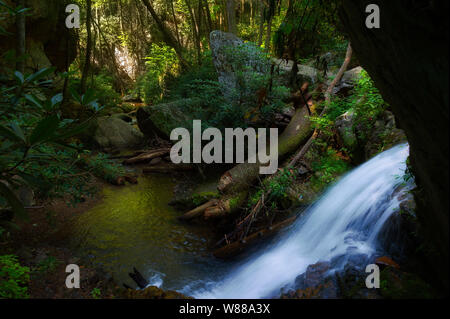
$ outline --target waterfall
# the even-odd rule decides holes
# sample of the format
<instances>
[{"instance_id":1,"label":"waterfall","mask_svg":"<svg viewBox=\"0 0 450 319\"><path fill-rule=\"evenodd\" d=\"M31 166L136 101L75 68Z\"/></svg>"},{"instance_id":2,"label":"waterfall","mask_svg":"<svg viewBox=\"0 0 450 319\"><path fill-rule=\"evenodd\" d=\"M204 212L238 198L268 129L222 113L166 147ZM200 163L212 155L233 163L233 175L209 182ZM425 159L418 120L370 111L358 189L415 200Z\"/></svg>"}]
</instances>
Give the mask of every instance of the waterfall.
<instances>
[{"instance_id":1,"label":"waterfall","mask_svg":"<svg viewBox=\"0 0 450 319\"><path fill-rule=\"evenodd\" d=\"M402 144L382 153L345 175L334 185L313 205L305 211L287 233L277 240L274 245L256 253L218 282L208 284L208 288L195 291L192 295L197 298L246 298L266 298L276 296L280 289L293 283L298 276L305 272L308 265L323 261L328 261L341 255L363 254L372 255L380 248L377 237L384 223L399 207L398 192L405 170L410 147L406 144Z\"/></svg>"}]
</instances>

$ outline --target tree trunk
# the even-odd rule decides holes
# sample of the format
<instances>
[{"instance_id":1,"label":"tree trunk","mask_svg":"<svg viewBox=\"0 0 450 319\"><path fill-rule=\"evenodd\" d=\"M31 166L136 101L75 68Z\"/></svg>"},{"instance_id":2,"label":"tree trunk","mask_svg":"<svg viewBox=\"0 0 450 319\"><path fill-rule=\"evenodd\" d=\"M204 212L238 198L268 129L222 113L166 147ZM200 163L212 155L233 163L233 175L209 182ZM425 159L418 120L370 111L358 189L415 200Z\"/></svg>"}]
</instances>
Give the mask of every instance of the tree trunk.
<instances>
[{"instance_id":1,"label":"tree trunk","mask_svg":"<svg viewBox=\"0 0 450 319\"><path fill-rule=\"evenodd\" d=\"M16 27L17 31L16 44L16 69L24 75L25 69L25 65L26 43L26 18L25 13L21 13L16 16ZM17 0L17 5L24 9L25 6L25 0Z\"/></svg>"},{"instance_id":2,"label":"tree trunk","mask_svg":"<svg viewBox=\"0 0 450 319\"><path fill-rule=\"evenodd\" d=\"M206 15L209 29L209 33L213 31L213 25L212 21L210 8L209 5L208 0L204 0L204 6L206 11ZM208 38L209 40L209 35Z\"/></svg>"},{"instance_id":3,"label":"tree trunk","mask_svg":"<svg viewBox=\"0 0 450 319\"><path fill-rule=\"evenodd\" d=\"M260 23L259 27L258 42L258 46L261 47L262 43L263 36L264 30L265 16L264 12L265 8L264 9L264 4L260 4L261 6L261 10Z\"/></svg>"},{"instance_id":4,"label":"tree trunk","mask_svg":"<svg viewBox=\"0 0 450 319\"><path fill-rule=\"evenodd\" d=\"M265 48L267 52L270 52L271 43L271 39L272 27L273 17L271 16L268 21L268 24L266 37Z\"/></svg>"},{"instance_id":5,"label":"tree trunk","mask_svg":"<svg viewBox=\"0 0 450 319\"><path fill-rule=\"evenodd\" d=\"M181 42L180 40L178 24L175 12L173 1L169 1L171 6L171 11L174 22L175 28L176 36L178 43L179 46L181 46Z\"/></svg>"},{"instance_id":6,"label":"tree trunk","mask_svg":"<svg viewBox=\"0 0 450 319\"><path fill-rule=\"evenodd\" d=\"M182 68L186 68L188 65L187 61L183 58L182 51L181 47L179 45L169 29L168 29L164 23L159 17L153 7L149 1L150 0L142 0L143 3L148 10L159 29L163 35L166 43L175 50L177 56L179 60L182 67Z\"/></svg>"},{"instance_id":7,"label":"tree trunk","mask_svg":"<svg viewBox=\"0 0 450 319\"><path fill-rule=\"evenodd\" d=\"M350 43L349 43L344 61L337 75L328 88L325 94L325 106L320 115L321 117L327 113L328 109L331 99L331 95L335 87L341 80L343 75L347 69L351 59L353 51ZM311 137L303 147L299 151L294 157L288 166L294 166L296 162L298 162L306 153L314 141L319 135L319 131L316 129Z\"/></svg>"},{"instance_id":8,"label":"tree trunk","mask_svg":"<svg viewBox=\"0 0 450 319\"><path fill-rule=\"evenodd\" d=\"M312 131L312 127L307 106L304 106L297 110L289 125L280 136L279 141L278 152L280 160L288 154L294 152L303 143L308 139ZM243 163L234 167L225 173L220 179L218 185L219 190L224 193L232 193L248 189L249 185L253 184L258 177L261 164Z\"/></svg>"},{"instance_id":9,"label":"tree trunk","mask_svg":"<svg viewBox=\"0 0 450 319\"><path fill-rule=\"evenodd\" d=\"M86 50L85 61L82 73L81 83L80 85L81 89L81 93L85 93L86 91L87 79L89 73L90 67L91 58L92 44L91 22L92 6L92 0L86 0L87 8L86 6L87 13L86 18L87 40Z\"/></svg>"},{"instance_id":10,"label":"tree trunk","mask_svg":"<svg viewBox=\"0 0 450 319\"><path fill-rule=\"evenodd\" d=\"M227 0L226 5L227 12L228 26L228 32L232 33L236 35L237 35L236 16L235 4L235 0Z\"/></svg>"}]
</instances>

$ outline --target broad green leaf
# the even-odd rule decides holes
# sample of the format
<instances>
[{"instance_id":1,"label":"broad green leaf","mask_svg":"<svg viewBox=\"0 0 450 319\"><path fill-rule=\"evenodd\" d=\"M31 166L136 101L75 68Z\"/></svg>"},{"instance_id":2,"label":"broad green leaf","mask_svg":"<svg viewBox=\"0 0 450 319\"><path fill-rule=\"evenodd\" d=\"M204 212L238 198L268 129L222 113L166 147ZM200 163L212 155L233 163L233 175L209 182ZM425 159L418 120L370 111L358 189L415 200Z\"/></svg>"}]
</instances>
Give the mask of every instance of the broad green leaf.
<instances>
[{"instance_id":1,"label":"broad green leaf","mask_svg":"<svg viewBox=\"0 0 450 319\"><path fill-rule=\"evenodd\" d=\"M15 13L15 12L14 8L9 7L5 2L1 1L0 2L0 6L6 8L9 12L9 13L14 15Z\"/></svg>"},{"instance_id":2,"label":"broad green leaf","mask_svg":"<svg viewBox=\"0 0 450 319\"><path fill-rule=\"evenodd\" d=\"M20 84L23 84L25 81L24 76L21 72L17 71L14 72L14 77L17 79Z\"/></svg>"},{"instance_id":3,"label":"broad green leaf","mask_svg":"<svg viewBox=\"0 0 450 319\"><path fill-rule=\"evenodd\" d=\"M34 95L26 94L25 93L25 98L32 103L42 109L43 107L42 102L37 99Z\"/></svg>"},{"instance_id":4,"label":"broad green leaf","mask_svg":"<svg viewBox=\"0 0 450 319\"><path fill-rule=\"evenodd\" d=\"M82 99L81 97L75 89L71 88L70 87L70 91L74 100L80 104L82 104Z\"/></svg>"},{"instance_id":5,"label":"broad green leaf","mask_svg":"<svg viewBox=\"0 0 450 319\"><path fill-rule=\"evenodd\" d=\"M26 78L25 82L31 83L36 81L54 72L55 70L54 66L50 68L44 68Z\"/></svg>"},{"instance_id":6,"label":"broad green leaf","mask_svg":"<svg viewBox=\"0 0 450 319\"><path fill-rule=\"evenodd\" d=\"M12 208L14 212L17 216L18 217L23 220L29 220L29 217L22 203L17 197L11 189L2 181L0 181L0 195L2 195L6 200Z\"/></svg>"},{"instance_id":7,"label":"broad green leaf","mask_svg":"<svg viewBox=\"0 0 450 319\"><path fill-rule=\"evenodd\" d=\"M0 125L0 136L6 137L7 139L12 140L18 142L22 142L21 138L16 135L12 130L2 125Z\"/></svg>"},{"instance_id":8,"label":"broad green leaf","mask_svg":"<svg viewBox=\"0 0 450 319\"><path fill-rule=\"evenodd\" d=\"M52 138L59 126L60 121L57 115L52 115L45 118L37 124L31 135L30 140L30 145L34 145L45 142Z\"/></svg>"},{"instance_id":9,"label":"broad green leaf","mask_svg":"<svg viewBox=\"0 0 450 319\"><path fill-rule=\"evenodd\" d=\"M26 142L26 139L24 133L21 128L16 122L12 122L10 125L15 134L24 142Z\"/></svg>"},{"instance_id":10,"label":"broad green leaf","mask_svg":"<svg viewBox=\"0 0 450 319\"><path fill-rule=\"evenodd\" d=\"M53 107L58 104L62 102L63 98L63 94L61 93L58 94L52 97L51 102Z\"/></svg>"},{"instance_id":11,"label":"broad green leaf","mask_svg":"<svg viewBox=\"0 0 450 319\"><path fill-rule=\"evenodd\" d=\"M11 123L10 126L11 128L6 127L2 125L0 125L0 136L3 136L12 141L23 143L27 142L26 141L22 131L19 126L15 123Z\"/></svg>"},{"instance_id":12,"label":"broad green leaf","mask_svg":"<svg viewBox=\"0 0 450 319\"><path fill-rule=\"evenodd\" d=\"M17 9L16 14L19 14L27 12L31 10L31 8L23 8L18 10Z\"/></svg>"},{"instance_id":13,"label":"broad green leaf","mask_svg":"<svg viewBox=\"0 0 450 319\"><path fill-rule=\"evenodd\" d=\"M86 106L90 104L91 103L96 101L95 95L95 91L92 89L90 87L82 97L82 102L81 104Z\"/></svg>"}]
</instances>

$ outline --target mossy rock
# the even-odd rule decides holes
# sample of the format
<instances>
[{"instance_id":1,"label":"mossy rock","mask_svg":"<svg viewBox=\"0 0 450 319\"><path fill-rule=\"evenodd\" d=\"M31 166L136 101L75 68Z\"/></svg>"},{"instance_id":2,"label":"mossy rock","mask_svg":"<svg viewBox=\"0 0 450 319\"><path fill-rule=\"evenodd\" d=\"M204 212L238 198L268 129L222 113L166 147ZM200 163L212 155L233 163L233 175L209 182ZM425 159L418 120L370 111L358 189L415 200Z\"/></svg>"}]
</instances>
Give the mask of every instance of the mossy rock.
<instances>
[{"instance_id":1,"label":"mossy rock","mask_svg":"<svg viewBox=\"0 0 450 319\"><path fill-rule=\"evenodd\" d=\"M194 190L192 194L192 201L194 205L198 206L202 204L207 202L212 199L219 198L220 196L219 192L217 188L217 183L218 182L214 181L209 183L200 185L195 189Z\"/></svg>"},{"instance_id":2,"label":"mossy rock","mask_svg":"<svg viewBox=\"0 0 450 319\"><path fill-rule=\"evenodd\" d=\"M80 139L87 145L105 151L120 151L132 149L142 144L144 136L139 130L130 124L115 116L110 117L104 116L106 117L100 117L91 121L87 129L80 135Z\"/></svg>"},{"instance_id":3,"label":"mossy rock","mask_svg":"<svg viewBox=\"0 0 450 319\"><path fill-rule=\"evenodd\" d=\"M142 107L137 110L137 120L140 130L147 136L153 137L156 135L162 138L169 139L173 129L181 127L184 128L190 128L192 125L193 118L187 110L194 107L201 107L201 99L183 99L177 101L161 104Z\"/></svg>"},{"instance_id":4,"label":"mossy rock","mask_svg":"<svg viewBox=\"0 0 450 319\"><path fill-rule=\"evenodd\" d=\"M207 202L212 199L220 197L220 193L217 189L217 183L216 179L206 183L202 183L197 186L193 187L188 187L179 192L180 194L171 201L171 205L177 206L184 209L191 209L201 205Z\"/></svg>"}]
</instances>

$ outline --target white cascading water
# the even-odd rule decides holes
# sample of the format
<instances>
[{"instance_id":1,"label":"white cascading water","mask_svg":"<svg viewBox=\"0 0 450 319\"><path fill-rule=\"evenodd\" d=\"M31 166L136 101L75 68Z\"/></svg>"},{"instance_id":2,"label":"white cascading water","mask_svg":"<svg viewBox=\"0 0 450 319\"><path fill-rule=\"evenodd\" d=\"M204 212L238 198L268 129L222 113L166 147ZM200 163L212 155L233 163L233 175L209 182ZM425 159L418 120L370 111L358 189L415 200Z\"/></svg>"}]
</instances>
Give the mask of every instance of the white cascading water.
<instances>
[{"instance_id":1,"label":"white cascading water","mask_svg":"<svg viewBox=\"0 0 450 319\"><path fill-rule=\"evenodd\" d=\"M380 154L349 173L327 191L320 200L303 213L287 234L278 240L278 243L266 250L257 253L219 282L209 284L209 289L198 290L192 294L197 298L247 299L266 298L274 296L284 287L293 283L298 276L305 272L308 266L319 261L328 261L337 256L353 254L372 254L378 249L377 236L386 220L399 207L398 194L398 187L406 168L406 160L409 154L409 145L402 144Z\"/></svg>"}]
</instances>

